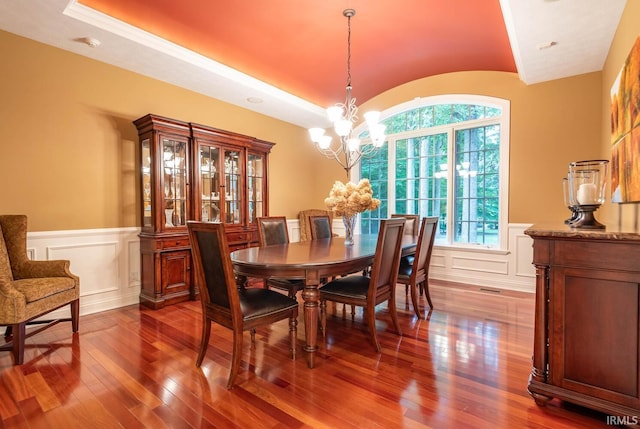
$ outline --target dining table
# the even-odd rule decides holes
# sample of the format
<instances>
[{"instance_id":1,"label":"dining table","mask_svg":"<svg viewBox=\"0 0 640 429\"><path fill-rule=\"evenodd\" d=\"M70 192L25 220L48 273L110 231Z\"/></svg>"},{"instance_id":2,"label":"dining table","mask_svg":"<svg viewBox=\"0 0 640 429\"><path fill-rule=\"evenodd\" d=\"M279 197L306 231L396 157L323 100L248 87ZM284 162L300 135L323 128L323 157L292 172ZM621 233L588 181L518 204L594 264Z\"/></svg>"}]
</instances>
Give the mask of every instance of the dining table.
<instances>
[{"instance_id":1,"label":"dining table","mask_svg":"<svg viewBox=\"0 0 640 429\"><path fill-rule=\"evenodd\" d=\"M302 292L305 330L305 344L304 349L307 353L308 368L313 368L315 354L317 350L317 339L319 300L319 288L323 279L360 272L372 265L377 245L377 234L354 235L354 243L346 246L344 237L336 237L260 247L252 247L232 251L230 257L240 286L244 286L248 278L277 279L296 279L303 280L305 285ZM404 235L402 243L402 256L414 254L418 236Z\"/></svg>"}]
</instances>

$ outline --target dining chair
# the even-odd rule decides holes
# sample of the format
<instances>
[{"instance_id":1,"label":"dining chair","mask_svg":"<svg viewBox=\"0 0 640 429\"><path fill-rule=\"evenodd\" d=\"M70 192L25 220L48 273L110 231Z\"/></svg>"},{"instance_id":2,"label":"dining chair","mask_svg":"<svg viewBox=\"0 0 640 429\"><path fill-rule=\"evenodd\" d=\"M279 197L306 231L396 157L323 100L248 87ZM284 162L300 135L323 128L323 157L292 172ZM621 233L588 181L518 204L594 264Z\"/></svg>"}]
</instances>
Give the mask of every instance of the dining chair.
<instances>
[{"instance_id":1,"label":"dining chair","mask_svg":"<svg viewBox=\"0 0 640 429\"><path fill-rule=\"evenodd\" d=\"M240 366L244 331L249 330L251 334L252 348L255 342L255 328L289 318L290 356L295 360L295 344L297 332L298 301L277 292L262 288L237 288L223 223L187 221L195 271L195 280L200 292L199 294L202 306L202 335L200 348L195 366L200 367L208 348L212 321L233 331L233 342L232 361L227 389L232 389Z\"/></svg>"},{"instance_id":2,"label":"dining chair","mask_svg":"<svg viewBox=\"0 0 640 429\"><path fill-rule=\"evenodd\" d=\"M333 216L331 210L321 209L306 209L299 212L298 216L300 228L300 241L307 241L312 239L311 234L311 226L309 220L310 216L314 216L325 215L329 217L332 222Z\"/></svg>"},{"instance_id":3,"label":"dining chair","mask_svg":"<svg viewBox=\"0 0 640 429\"><path fill-rule=\"evenodd\" d=\"M319 289L321 306L321 329L326 338L326 302L330 301L364 307L364 318L367 325L373 345L377 352L381 351L376 331L375 314L376 305L387 301L393 324L398 335L402 335L397 318L395 298L395 288L398 275L403 231L406 220L399 218L394 219L382 219L379 231L374 259L371 270L370 276L357 274L342 277L329 282Z\"/></svg>"},{"instance_id":4,"label":"dining chair","mask_svg":"<svg viewBox=\"0 0 640 429\"><path fill-rule=\"evenodd\" d=\"M332 231L331 220L328 215L318 215L314 216L309 216L309 221L312 239L317 239L332 238L333 234Z\"/></svg>"},{"instance_id":5,"label":"dining chair","mask_svg":"<svg viewBox=\"0 0 640 429\"><path fill-rule=\"evenodd\" d=\"M414 257L410 264L401 259L397 282L405 285L405 295L407 295L410 287L411 295L411 299L415 314L419 319L423 318L418 306L418 287L421 296L425 295L430 308L433 309L433 305L430 297L428 279L429 271L429 267L438 221L438 217L425 217L422 220Z\"/></svg>"},{"instance_id":6,"label":"dining chair","mask_svg":"<svg viewBox=\"0 0 640 429\"><path fill-rule=\"evenodd\" d=\"M396 213L391 215L392 218L397 218L401 217L407 219L405 226L404 234L409 235L418 236L419 232L420 220L420 216L413 214L406 214ZM410 254L401 257L401 265L412 265L414 258L414 254Z\"/></svg>"},{"instance_id":7,"label":"dining chair","mask_svg":"<svg viewBox=\"0 0 640 429\"><path fill-rule=\"evenodd\" d=\"M396 213L391 215L392 219L393 218L401 217L407 220L405 224L404 234L409 235L418 236L420 224L420 216L415 214L406 214Z\"/></svg>"},{"instance_id":8,"label":"dining chair","mask_svg":"<svg viewBox=\"0 0 640 429\"><path fill-rule=\"evenodd\" d=\"M272 216L268 217L258 217L257 220L259 240L259 245L262 247L272 245L288 244L290 242L287 228L286 217L282 216ZM304 281L299 279L265 279L264 284L267 289L271 287L287 291L289 297L295 297L298 291L304 289Z\"/></svg>"}]
</instances>

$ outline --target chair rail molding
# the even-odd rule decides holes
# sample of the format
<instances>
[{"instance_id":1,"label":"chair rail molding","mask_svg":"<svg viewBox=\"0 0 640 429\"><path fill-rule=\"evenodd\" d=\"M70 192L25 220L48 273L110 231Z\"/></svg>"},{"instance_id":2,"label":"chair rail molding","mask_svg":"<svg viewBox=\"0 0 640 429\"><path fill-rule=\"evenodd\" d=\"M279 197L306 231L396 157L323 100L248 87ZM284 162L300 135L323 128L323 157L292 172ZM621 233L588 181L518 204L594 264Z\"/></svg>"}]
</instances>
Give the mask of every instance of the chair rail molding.
<instances>
[{"instance_id":1,"label":"chair rail molding","mask_svg":"<svg viewBox=\"0 0 640 429\"><path fill-rule=\"evenodd\" d=\"M140 285L140 266L139 239L140 227L34 232L27 233L27 253L32 260L67 259L71 261L70 270L80 277L80 314L90 314L139 303ZM533 256L532 239L523 232L531 224L509 224L508 229L508 249L500 251L482 248L471 249L434 245L430 274L431 279L466 284L483 288L501 289L531 293L535 293L535 270L532 264ZM298 219L288 219L287 224L291 242L300 240L300 227ZM341 219L334 219L332 227L335 233L344 236L344 226Z\"/></svg>"}]
</instances>

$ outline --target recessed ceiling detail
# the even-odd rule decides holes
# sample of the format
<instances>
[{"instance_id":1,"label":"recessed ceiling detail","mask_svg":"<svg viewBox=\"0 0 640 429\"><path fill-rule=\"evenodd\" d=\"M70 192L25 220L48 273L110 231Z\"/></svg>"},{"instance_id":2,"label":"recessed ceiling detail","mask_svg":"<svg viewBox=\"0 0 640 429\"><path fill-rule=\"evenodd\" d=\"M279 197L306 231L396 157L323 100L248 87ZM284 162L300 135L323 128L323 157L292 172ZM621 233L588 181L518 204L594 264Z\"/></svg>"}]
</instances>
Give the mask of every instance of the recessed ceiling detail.
<instances>
[{"instance_id":1,"label":"recessed ceiling detail","mask_svg":"<svg viewBox=\"0 0 640 429\"><path fill-rule=\"evenodd\" d=\"M180 2L145 0L30 0L0 3L0 29L164 81L304 127L321 124L325 120L324 107L344 98L344 5L329 1L302 0L292 9L290 0L270 0L266 2L251 0L184 0ZM476 70L517 72L524 83L531 84L601 70L626 2L622 0L565 0L559 1L523 0L404 0L388 1L351 0L347 6L358 10L358 19L353 22L352 63L354 96L360 104L385 91L416 79L449 72ZM101 41L99 49L87 49L87 42L77 43L82 37ZM252 97L261 98L263 103L247 102ZM540 44L550 44L551 49L540 49Z\"/></svg>"}]
</instances>

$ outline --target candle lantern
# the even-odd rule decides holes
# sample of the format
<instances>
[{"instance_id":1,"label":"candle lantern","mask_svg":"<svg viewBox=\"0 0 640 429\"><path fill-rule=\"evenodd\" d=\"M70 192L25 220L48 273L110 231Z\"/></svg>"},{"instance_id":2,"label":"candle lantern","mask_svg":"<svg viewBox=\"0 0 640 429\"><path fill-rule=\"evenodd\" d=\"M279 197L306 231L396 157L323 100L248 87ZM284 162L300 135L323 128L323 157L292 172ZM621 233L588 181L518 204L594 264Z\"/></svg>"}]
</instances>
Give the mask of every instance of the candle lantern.
<instances>
[{"instance_id":1,"label":"candle lantern","mask_svg":"<svg viewBox=\"0 0 640 429\"><path fill-rule=\"evenodd\" d=\"M562 178L563 200L566 207L571 211L571 215L569 218L565 219L564 223L570 225L578 219L579 214L577 210L577 202L573 201L571 197L571 193L569 187L569 179L567 174L567 177Z\"/></svg>"},{"instance_id":2,"label":"candle lantern","mask_svg":"<svg viewBox=\"0 0 640 429\"><path fill-rule=\"evenodd\" d=\"M595 218L593 213L597 210L599 206L605 202L606 195L608 163L610 161L604 160L588 160L586 161L578 161L569 163L568 186L569 201L571 206L576 208L577 216L568 224L574 228L599 229L604 229L606 226L598 222Z\"/></svg>"}]
</instances>

